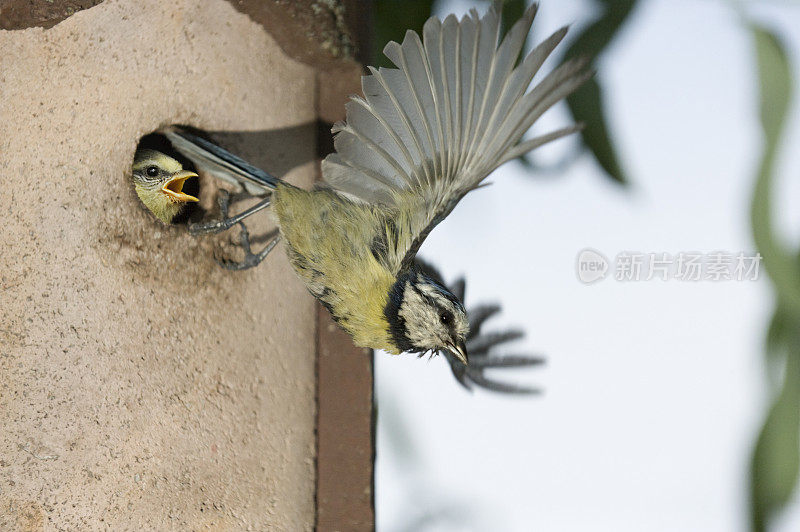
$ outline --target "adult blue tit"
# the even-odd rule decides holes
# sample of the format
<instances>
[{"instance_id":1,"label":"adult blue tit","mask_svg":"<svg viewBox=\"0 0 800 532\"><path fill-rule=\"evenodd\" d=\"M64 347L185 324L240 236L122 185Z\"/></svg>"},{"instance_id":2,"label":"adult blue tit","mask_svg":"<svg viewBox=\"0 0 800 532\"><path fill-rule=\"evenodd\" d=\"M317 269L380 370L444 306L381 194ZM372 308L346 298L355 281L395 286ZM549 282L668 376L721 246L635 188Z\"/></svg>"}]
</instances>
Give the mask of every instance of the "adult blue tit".
<instances>
[{"instance_id":1,"label":"adult blue tit","mask_svg":"<svg viewBox=\"0 0 800 532\"><path fill-rule=\"evenodd\" d=\"M135 153L132 171L132 178L135 190L142 203L160 220L168 225L188 202L197 202L198 199L183 192L184 181L192 177L197 177L196 173L184 170L180 162L161 152L149 149L140 149Z\"/></svg>"},{"instance_id":2,"label":"adult blue tit","mask_svg":"<svg viewBox=\"0 0 800 532\"><path fill-rule=\"evenodd\" d=\"M482 18L474 10L460 20L450 15L443 22L433 16L425 23L422 37L409 30L401 44L390 42L383 52L398 68L369 68L370 74L362 78L363 97L353 97L346 107L346 121L333 127L335 152L322 161L323 184L311 190L301 190L254 167L213 144L175 127L165 131L172 144L200 168L216 176L262 188L267 198L233 218L189 227L195 234L222 230L271 205L292 266L311 292L352 337L356 345L394 353L448 350L467 364L466 340L470 325L463 305L451 291L414 265L417 252L430 231L448 215L463 196L474 189L498 166L546 143L577 130L576 125L524 140L523 135L546 110L572 92L591 75L584 60L570 60L550 72L529 92L531 80L567 31L561 28L517 63L537 7L531 6L501 41L500 6L496 2ZM257 264L275 244L274 240L259 254L249 254L237 269Z\"/></svg>"}]
</instances>

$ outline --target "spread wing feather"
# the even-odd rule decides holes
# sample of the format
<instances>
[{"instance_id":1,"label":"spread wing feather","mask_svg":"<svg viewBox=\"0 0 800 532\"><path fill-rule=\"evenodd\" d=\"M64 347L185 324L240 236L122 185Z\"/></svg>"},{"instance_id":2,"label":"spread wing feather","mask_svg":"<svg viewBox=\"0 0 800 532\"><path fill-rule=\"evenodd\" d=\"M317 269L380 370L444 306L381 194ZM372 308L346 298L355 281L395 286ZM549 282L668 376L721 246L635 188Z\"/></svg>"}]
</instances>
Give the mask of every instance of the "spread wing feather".
<instances>
[{"instance_id":1,"label":"spread wing feather","mask_svg":"<svg viewBox=\"0 0 800 532\"><path fill-rule=\"evenodd\" d=\"M474 189L498 166L543 144L575 131L578 127L568 127L528 140L521 140L528 129L549 108L574 90L591 75L582 59L566 62L545 76L531 91L527 91L535 74L566 33L566 27L557 31L517 64L536 12L534 4L500 41L500 4L495 3L482 18L473 10L460 21L450 15L443 22L434 17L426 22L421 36L409 30L401 44L390 42L383 51L397 68L370 69L370 74L362 79L363 98L355 97L347 106L347 121L334 126L336 152L322 162L323 177L334 189L368 203L379 204L396 212L397 242L389 251L388 263L396 272L410 265L424 238L454 207L465 194Z\"/></svg>"}]
</instances>

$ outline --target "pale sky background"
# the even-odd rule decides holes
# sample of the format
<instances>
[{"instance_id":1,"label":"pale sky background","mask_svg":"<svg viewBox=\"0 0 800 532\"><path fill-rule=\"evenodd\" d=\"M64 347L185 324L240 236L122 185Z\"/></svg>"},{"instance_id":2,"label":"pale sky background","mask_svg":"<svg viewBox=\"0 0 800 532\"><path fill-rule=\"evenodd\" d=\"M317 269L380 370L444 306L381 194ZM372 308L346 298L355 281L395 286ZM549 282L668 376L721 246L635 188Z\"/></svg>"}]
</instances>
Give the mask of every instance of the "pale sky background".
<instances>
[{"instance_id":1,"label":"pale sky background","mask_svg":"<svg viewBox=\"0 0 800 532\"><path fill-rule=\"evenodd\" d=\"M668 252L754 251L749 224L749 205L761 143L757 114L757 86L752 41L728 2L721 0L643 0L600 64L613 135L633 185L627 191L609 182L587 155L562 175L535 177L513 162L492 175L493 186L469 195L427 241L420 254L441 268L447 280L467 274L467 305L500 300L504 314L488 323L493 327L522 326L528 337L506 350L546 354L547 366L514 374L515 379L545 387L543 398L510 398L480 391L468 394L454 381L444 360L376 354L376 389L378 404L377 517L379 530L552 531L742 531L748 529L746 478L749 455L765 406L763 339L773 302L766 277L757 282L619 282L609 278L588 287L577 281L574 262L579 251L590 246L612 258L621 251ZM797 89L780 165L780 221L788 241L800 242L800 149L800 93ZM776 29L787 43L794 66L800 65L800 3L774 0L748 3L759 20ZM589 0L543 0L533 29L538 41L565 23L580 29L594 12ZM800 530L800 498L776 530ZM549 113L540 128L568 123L568 114L562 107ZM464 13L472 2L441 2L438 13ZM539 155L556 159L572 141L560 141Z\"/></svg>"}]
</instances>

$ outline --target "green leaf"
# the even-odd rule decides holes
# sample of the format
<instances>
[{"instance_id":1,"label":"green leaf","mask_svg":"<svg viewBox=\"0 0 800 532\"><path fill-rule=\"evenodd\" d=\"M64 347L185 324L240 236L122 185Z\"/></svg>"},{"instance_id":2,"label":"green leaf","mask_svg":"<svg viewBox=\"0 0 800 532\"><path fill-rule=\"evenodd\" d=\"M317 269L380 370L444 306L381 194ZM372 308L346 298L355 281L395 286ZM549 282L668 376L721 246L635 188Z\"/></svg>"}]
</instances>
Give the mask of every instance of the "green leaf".
<instances>
[{"instance_id":1,"label":"green leaf","mask_svg":"<svg viewBox=\"0 0 800 532\"><path fill-rule=\"evenodd\" d=\"M592 152L596 160L610 177L621 184L627 184L627 179L618 159L609 134L603 105L602 90L597 80L594 78L589 80L568 97L567 101L575 121L584 123L584 127L581 133L583 142Z\"/></svg>"},{"instance_id":2,"label":"green leaf","mask_svg":"<svg viewBox=\"0 0 800 532\"><path fill-rule=\"evenodd\" d=\"M800 464L800 268L794 255L781 244L775 234L771 219L772 205L771 200L774 166L791 100L793 82L790 67L784 47L777 37L764 27L752 26L758 68L760 103L759 108L760 120L764 135L764 145L751 204L751 219L754 241L763 259L764 269L772 280L778 300L767 338L768 361L775 364L785 358L782 385L772 405L759 435L751 461L750 484L752 530L765 531L771 518L781 510L790 499L797 483Z\"/></svg>"},{"instance_id":3,"label":"green leaf","mask_svg":"<svg viewBox=\"0 0 800 532\"><path fill-rule=\"evenodd\" d=\"M766 531L769 518L780 509L790 500L796 484L800 467L800 339L795 333L793 349L787 360L782 389L773 403L758 438L751 462L751 514L753 531Z\"/></svg>"},{"instance_id":4,"label":"green leaf","mask_svg":"<svg viewBox=\"0 0 800 532\"><path fill-rule=\"evenodd\" d=\"M753 30L755 39L759 76L760 92L760 116L768 144L776 144L785 124L791 96L793 82L790 67L785 49L778 37L765 28L754 26Z\"/></svg>"},{"instance_id":5,"label":"green leaf","mask_svg":"<svg viewBox=\"0 0 800 532\"><path fill-rule=\"evenodd\" d=\"M636 4L636 0L617 0L612 2L607 2L602 14L598 19L584 29L574 40L565 54L567 59L583 56L593 60L603 52L613 39L632 11Z\"/></svg>"},{"instance_id":6,"label":"green leaf","mask_svg":"<svg viewBox=\"0 0 800 532\"><path fill-rule=\"evenodd\" d=\"M776 236L772 223L772 204L771 200L774 165L792 94L792 79L790 66L784 48L777 37L764 28L752 27L758 65L760 96L760 118L764 136L764 145L751 204L751 219L754 241L763 258L764 269L774 284L782 305L793 317L792 322L800 323L800 270L797 266L793 253L783 247Z\"/></svg>"},{"instance_id":7,"label":"green leaf","mask_svg":"<svg viewBox=\"0 0 800 532\"><path fill-rule=\"evenodd\" d=\"M787 352L790 351L794 330L800 326L795 327L791 311L787 310L785 303L779 297L775 309L769 324L766 337L766 350L768 369L771 373L782 372L783 366ZM794 269L800 272L800 254L797 254L794 259ZM770 375L771 379L775 382L780 379L775 379L774 375Z\"/></svg>"},{"instance_id":8,"label":"green leaf","mask_svg":"<svg viewBox=\"0 0 800 532\"><path fill-rule=\"evenodd\" d=\"M579 122L583 122L585 126L581 133L582 139L606 173L615 181L625 185L628 180L619 160L610 137L603 105L602 88L597 78L590 80L567 98L567 103L575 120ZM575 40L565 54L566 58L587 57L593 62L604 50L613 39L635 6L637 0L606 0L603 14L600 18L586 28Z\"/></svg>"}]
</instances>

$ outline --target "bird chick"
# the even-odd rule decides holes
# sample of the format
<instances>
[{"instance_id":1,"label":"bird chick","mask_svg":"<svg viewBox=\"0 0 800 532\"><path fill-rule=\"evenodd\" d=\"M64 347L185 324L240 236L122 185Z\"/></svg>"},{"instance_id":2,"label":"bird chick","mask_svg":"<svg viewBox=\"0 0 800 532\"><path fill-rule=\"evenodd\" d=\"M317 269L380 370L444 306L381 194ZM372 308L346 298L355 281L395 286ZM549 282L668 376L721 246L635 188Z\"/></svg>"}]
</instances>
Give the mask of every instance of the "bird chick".
<instances>
[{"instance_id":1,"label":"bird chick","mask_svg":"<svg viewBox=\"0 0 800 532\"><path fill-rule=\"evenodd\" d=\"M170 224L188 202L198 202L198 199L182 191L184 183L187 179L198 176L193 172L184 170L180 162L160 152L149 149L140 149L135 153L132 176L135 191L142 202L150 211L154 215L165 224Z\"/></svg>"}]
</instances>

